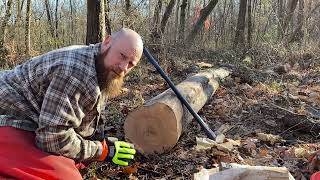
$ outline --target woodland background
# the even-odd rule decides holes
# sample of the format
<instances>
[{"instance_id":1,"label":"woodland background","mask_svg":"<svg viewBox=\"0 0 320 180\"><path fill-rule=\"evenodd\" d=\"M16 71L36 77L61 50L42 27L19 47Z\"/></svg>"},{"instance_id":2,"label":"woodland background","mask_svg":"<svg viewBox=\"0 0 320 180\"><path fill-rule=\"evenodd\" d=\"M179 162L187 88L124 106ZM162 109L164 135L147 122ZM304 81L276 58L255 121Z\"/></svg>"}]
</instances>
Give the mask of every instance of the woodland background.
<instances>
[{"instance_id":1,"label":"woodland background","mask_svg":"<svg viewBox=\"0 0 320 180\"><path fill-rule=\"evenodd\" d=\"M179 142L171 151L164 154L145 157L138 154L133 164L127 168L120 168L107 163L93 163L81 171L84 179L162 179L192 179L193 174L204 168L214 168L222 162L235 162L241 164L286 167L296 179L308 179L312 173L320 170L320 50L320 0L86 0L0 0L0 70L12 68L30 58L60 47L77 44L88 44L102 41L104 36L125 27L133 29L141 35L145 44L159 61L160 65L176 84L191 75L207 68L224 66L232 70L232 76L224 81L213 97L209 99L199 114L213 130L222 129L226 137L239 142L232 150L221 150L214 148L200 151L196 149L196 137L206 137L196 121L192 121L180 138ZM140 106L147 100L170 88L153 68L144 58L135 69L130 72L126 79L122 94L108 103L104 117L108 135L124 139L123 124L128 113ZM272 134L285 140L275 143L259 137L258 133Z\"/></svg>"},{"instance_id":2,"label":"woodland background","mask_svg":"<svg viewBox=\"0 0 320 180\"><path fill-rule=\"evenodd\" d=\"M132 28L141 34L147 46L158 45L165 48L206 49L241 49L240 53L245 53L252 48L262 47L278 51L291 52L295 50L314 51L319 47L320 2L316 0L203 0L93 0L86 1L82 0L1 0L0 5L0 36L1 60L2 64L8 64L5 57L35 55L57 48L75 44L86 44L99 42L105 35L124 27Z\"/></svg>"}]
</instances>

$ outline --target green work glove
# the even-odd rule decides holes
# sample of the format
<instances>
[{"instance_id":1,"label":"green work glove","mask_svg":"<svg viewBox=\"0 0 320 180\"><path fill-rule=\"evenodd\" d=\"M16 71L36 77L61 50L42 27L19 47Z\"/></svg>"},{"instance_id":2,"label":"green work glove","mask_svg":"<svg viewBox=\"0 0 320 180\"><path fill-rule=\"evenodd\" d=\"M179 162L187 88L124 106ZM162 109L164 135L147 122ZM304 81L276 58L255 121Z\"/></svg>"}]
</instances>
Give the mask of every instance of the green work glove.
<instances>
[{"instance_id":1,"label":"green work glove","mask_svg":"<svg viewBox=\"0 0 320 180\"><path fill-rule=\"evenodd\" d=\"M108 154L108 158L106 159L111 159L112 162L118 165L124 166L128 166L128 161L134 159L134 155L136 152L135 148L134 150L134 145L123 141L116 141L114 142L108 141L108 147L109 149Z\"/></svg>"}]
</instances>

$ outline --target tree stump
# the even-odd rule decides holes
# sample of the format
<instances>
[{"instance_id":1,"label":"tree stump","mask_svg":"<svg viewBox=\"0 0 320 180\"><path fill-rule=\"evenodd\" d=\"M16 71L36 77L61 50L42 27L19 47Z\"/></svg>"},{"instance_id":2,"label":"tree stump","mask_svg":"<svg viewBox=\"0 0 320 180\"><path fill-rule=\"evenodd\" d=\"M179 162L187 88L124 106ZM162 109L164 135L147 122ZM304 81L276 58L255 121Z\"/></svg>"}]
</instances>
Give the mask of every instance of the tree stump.
<instances>
[{"instance_id":1,"label":"tree stump","mask_svg":"<svg viewBox=\"0 0 320 180\"><path fill-rule=\"evenodd\" d=\"M137 150L144 154L162 153L170 149L175 146L183 130L193 117L182 104L171 89L167 89L167 90L146 102L143 106L128 114L124 124L125 137L134 144ZM219 86L218 80L223 79L229 75L229 71L220 68L218 69L210 69L204 72L202 72L188 78L176 86L179 91L185 98L193 109L194 111L198 112L204 105L208 99L212 96Z\"/></svg>"}]
</instances>

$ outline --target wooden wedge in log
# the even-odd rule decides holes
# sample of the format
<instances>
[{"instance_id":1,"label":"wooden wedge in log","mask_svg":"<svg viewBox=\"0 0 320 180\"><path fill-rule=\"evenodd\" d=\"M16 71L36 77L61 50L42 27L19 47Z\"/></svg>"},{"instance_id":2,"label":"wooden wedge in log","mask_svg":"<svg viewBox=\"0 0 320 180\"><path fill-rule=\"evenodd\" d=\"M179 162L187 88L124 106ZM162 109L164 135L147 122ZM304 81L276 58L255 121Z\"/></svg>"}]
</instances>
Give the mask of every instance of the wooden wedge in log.
<instances>
[{"instance_id":1,"label":"wooden wedge in log","mask_svg":"<svg viewBox=\"0 0 320 180\"><path fill-rule=\"evenodd\" d=\"M144 154L162 153L170 149L175 146L181 134L186 126L191 120L193 118L186 108L184 107L171 89L167 89L167 90L146 102L143 106L130 113L125 120L124 127L126 138L134 144L137 150ZM198 112L204 105L208 99L212 96L219 86L219 79L223 79L229 75L229 71L222 68L217 69L210 69L190 77L176 86L179 91L186 99L195 112Z\"/></svg>"}]
</instances>

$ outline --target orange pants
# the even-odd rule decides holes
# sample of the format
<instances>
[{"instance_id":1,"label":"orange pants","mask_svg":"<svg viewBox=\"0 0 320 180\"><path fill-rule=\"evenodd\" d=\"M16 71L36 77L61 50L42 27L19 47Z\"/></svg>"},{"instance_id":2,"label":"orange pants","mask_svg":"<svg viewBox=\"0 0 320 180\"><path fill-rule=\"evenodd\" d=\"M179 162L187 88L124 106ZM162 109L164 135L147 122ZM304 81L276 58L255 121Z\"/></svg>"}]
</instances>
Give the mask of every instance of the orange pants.
<instances>
[{"instance_id":1,"label":"orange pants","mask_svg":"<svg viewBox=\"0 0 320 180\"><path fill-rule=\"evenodd\" d=\"M24 179L28 180L53 179L71 179L73 180L82 179L81 175L78 170L74 161L74 160L61 156L53 155L40 150L35 145L35 134L32 132L26 131L11 127L0 127L0 179Z\"/></svg>"}]
</instances>

